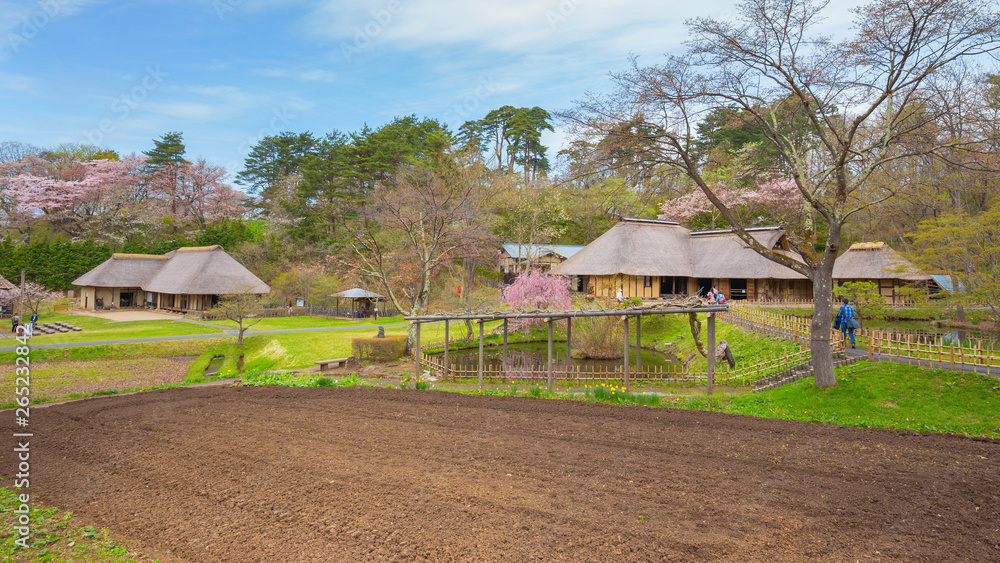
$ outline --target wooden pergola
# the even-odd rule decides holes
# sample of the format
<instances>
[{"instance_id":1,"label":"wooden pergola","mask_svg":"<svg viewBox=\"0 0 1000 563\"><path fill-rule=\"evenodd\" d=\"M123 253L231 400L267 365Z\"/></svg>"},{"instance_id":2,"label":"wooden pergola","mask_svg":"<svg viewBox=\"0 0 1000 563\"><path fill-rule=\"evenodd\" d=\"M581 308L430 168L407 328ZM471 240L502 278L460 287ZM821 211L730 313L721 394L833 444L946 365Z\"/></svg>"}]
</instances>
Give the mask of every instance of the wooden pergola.
<instances>
[{"instance_id":1,"label":"wooden pergola","mask_svg":"<svg viewBox=\"0 0 1000 563\"><path fill-rule=\"evenodd\" d=\"M473 321L479 323L478 384L482 389L483 381L484 327L485 322L501 320L503 328L503 340L502 363L507 364L508 321L512 319L542 319L547 323L548 339L547 380L548 389L552 391L554 375L553 348L553 325L555 321L565 319L567 334L566 340L567 358L571 357L572 337L572 322L573 318L618 316L624 320L624 387L629 388L629 321L634 318L636 339L635 364L638 370L641 360L641 321L643 316L690 313L704 313L708 314L707 339L707 354L708 394L712 392L715 363L715 313L729 311L729 305L704 305L693 307L646 307L593 311L563 311L519 313L447 314L403 317L416 326L414 353L416 359L415 378L421 375L421 325L426 323L445 322L444 371L447 376L449 347L449 325L451 321Z\"/></svg>"}]
</instances>

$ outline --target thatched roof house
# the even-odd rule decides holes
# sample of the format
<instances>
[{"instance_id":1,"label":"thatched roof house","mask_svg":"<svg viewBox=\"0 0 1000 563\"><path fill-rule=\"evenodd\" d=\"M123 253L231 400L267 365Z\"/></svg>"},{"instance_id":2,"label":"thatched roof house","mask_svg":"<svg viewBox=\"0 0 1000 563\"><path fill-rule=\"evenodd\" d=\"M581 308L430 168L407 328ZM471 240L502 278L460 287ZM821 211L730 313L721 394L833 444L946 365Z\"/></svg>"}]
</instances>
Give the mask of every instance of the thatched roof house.
<instances>
[{"instance_id":1,"label":"thatched roof house","mask_svg":"<svg viewBox=\"0 0 1000 563\"><path fill-rule=\"evenodd\" d=\"M899 292L900 288L907 285L924 285L933 290L940 290L939 286L932 276L922 272L900 254L882 242L855 243L836 260L833 271L833 277L836 283L843 283L851 281L864 281L878 284L880 294L890 303L901 302L903 298Z\"/></svg>"},{"instance_id":2,"label":"thatched roof house","mask_svg":"<svg viewBox=\"0 0 1000 563\"><path fill-rule=\"evenodd\" d=\"M5 290L16 289L17 286L11 283L2 276L0 276L0 290Z\"/></svg>"},{"instance_id":3,"label":"thatched roof house","mask_svg":"<svg viewBox=\"0 0 1000 563\"><path fill-rule=\"evenodd\" d=\"M72 283L81 287L80 296L81 306L88 309L116 307L120 308L145 307L178 311L205 310L211 308L219 295L247 290L259 294L269 293L270 288L224 251L221 246L179 248L162 256L135 254L116 254Z\"/></svg>"},{"instance_id":4,"label":"thatched roof house","mask_svg":"<svg viewBox=\"0 0 1000 563\"><path fill-rule=\"evenodd\" d=\"M691 231L672 221L624 218L608 231L561 264L554 267L551 272L578 277L578 285L597 295L614 296L620 288L626 297L659 298L698 294L704 295L713 286L731 298L768 299L776 298L797 299L811 299L811 286L805 276L760 256L730 230ZM777 227L758 227L749 230L754 238L772 251L792 257L784 231Z\"/></svg>"}]
</instances>

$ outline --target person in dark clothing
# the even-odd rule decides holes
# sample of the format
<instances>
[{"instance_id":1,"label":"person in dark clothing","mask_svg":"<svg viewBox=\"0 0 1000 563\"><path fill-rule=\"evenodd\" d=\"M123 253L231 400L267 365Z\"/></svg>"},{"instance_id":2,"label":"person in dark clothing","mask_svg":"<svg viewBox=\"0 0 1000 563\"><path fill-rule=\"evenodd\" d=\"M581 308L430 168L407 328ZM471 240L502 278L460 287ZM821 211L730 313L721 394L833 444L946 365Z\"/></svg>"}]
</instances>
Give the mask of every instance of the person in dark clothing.
<instances>
[{"instance_id":1,"label":"person in dark clothing","mask_svg":"<svg viewBox=\"0 0 1000 563\"><path fill-rule=\"evenodd\" d=\"M856 344L854 330L860 327L860 323L854 318L856 313L854 309L849 303L848 297L841 298L843 304L839 310L835 321L834 328L841 330L844 336L845 348L849 335L851 348L856 348Z\"/></svg>"},{"instance_id":2,"label":"person in dark clothing","mask_svg":"<svg viewBox=\"0 0 1000 563\"><path fill-rule=\"evenodd\" d=\"M19 324L19 316L17 315L13 315L12 318L12 333L17 333L17 328Z\"/></svg>"}]
</instances>

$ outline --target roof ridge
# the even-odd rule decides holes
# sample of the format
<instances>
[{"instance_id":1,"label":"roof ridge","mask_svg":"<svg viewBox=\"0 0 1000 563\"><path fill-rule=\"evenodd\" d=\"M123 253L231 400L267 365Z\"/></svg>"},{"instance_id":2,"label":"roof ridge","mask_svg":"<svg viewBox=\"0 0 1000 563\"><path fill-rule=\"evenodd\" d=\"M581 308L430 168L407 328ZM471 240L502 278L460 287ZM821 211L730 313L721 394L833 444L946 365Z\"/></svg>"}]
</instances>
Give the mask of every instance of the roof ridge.
<instances>
[{"instance_id":1,"label":"roof ridge","mask_svg":"<svg viewBox=\"0 0 1000 563\"><path fill-rule=\"evenodd\" d=\"M167 259L167 257L163 255L142 254L130 253L113 253L111 258L118 259Z\"/></svg>"}]
</instances>

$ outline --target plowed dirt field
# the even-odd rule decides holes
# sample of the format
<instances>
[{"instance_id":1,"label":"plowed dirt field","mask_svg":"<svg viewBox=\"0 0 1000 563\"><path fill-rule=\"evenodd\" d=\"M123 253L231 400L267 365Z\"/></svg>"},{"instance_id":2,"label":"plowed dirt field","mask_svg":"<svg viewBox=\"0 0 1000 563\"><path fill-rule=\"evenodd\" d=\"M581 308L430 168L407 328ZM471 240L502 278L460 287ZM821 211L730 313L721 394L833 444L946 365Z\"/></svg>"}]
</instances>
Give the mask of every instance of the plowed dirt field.
<instances>
[{"instance_id":1,"label":"plowed dirt field","mask_svg":"<svg viewBox=\"0 0 1000 563\"><path fill-rule=\"evenodd\" d=\"M475 397L443 392L369 388L319 389L199 387L99 398L31 410L31 489L36 499L72 511L80 521L109 528L114 537L131 539L132 546L166 562L541 561L997 561L1000 557L1000 442L756 419L719 414L521 398ZM11 446L0 452L0 472L10 484L16 465ZM3 412L1 429L9 437L14 430L12 412Z\"/></svg>"}]
</instances>

